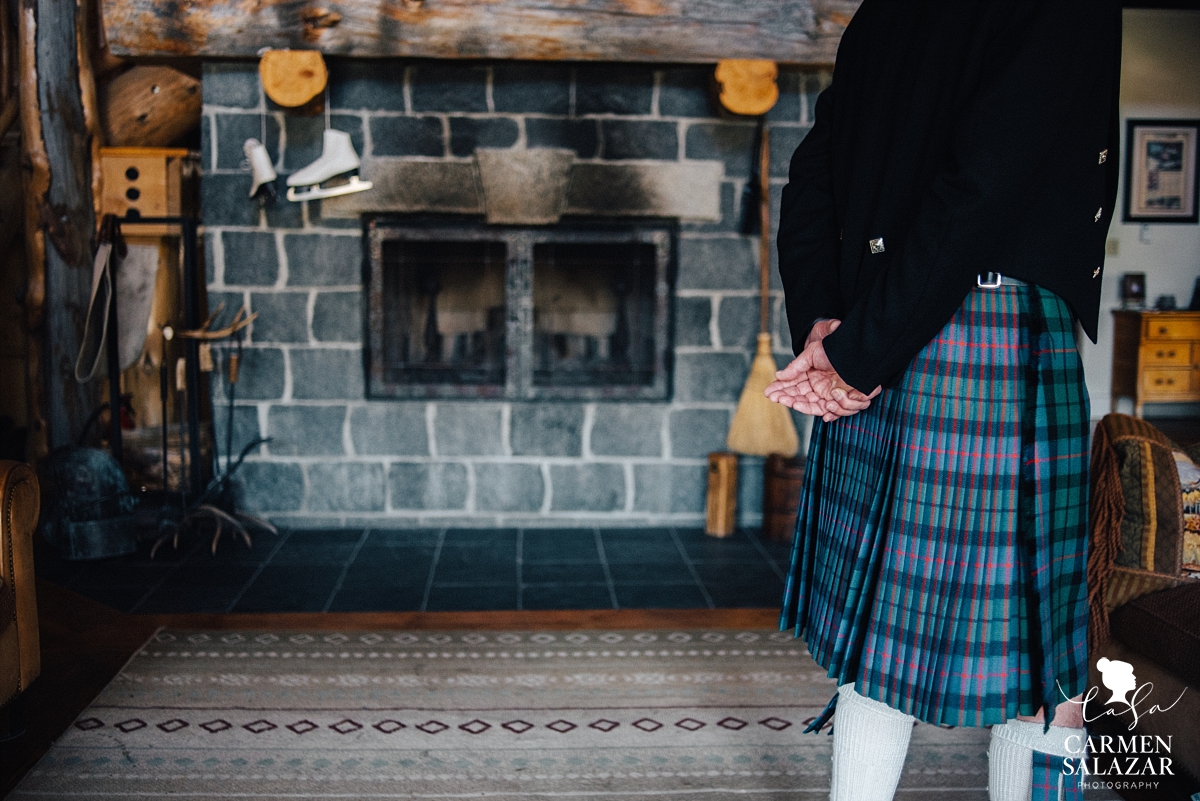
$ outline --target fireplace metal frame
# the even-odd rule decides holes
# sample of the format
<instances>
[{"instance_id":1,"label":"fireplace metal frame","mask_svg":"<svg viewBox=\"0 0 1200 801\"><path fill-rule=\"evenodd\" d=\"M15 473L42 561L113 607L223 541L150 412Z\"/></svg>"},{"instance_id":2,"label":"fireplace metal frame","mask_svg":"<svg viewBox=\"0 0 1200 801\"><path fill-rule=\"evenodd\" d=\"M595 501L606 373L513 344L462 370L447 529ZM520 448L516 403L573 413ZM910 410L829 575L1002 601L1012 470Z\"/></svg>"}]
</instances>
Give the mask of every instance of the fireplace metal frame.
<instances>
[{"instance_id":1,"label":"fireplace metal frame","mask_svg":"<svg viewBox=\"0 0 1200 801\"><path fill-rule=\"evenodd\" d=\"M578 220L565 220L556 226L504 226L487 224L482 218L432 217L425 215L364 215L364 290L367 300L364 337L365 345L366 394L369 399L503 399L507 400L664 401L671 400L673 363L672 320L678 244L677 220L648 219L625 222ZM383 333L384 329L383 250L386 240L466 242L503 242L506 246L506 334L505 381L503 385L401 383L387 381L384 372ZM533 381L534 328L533 297L534 246L542 243L603 244L649 244L655 246L654 305L654 376L650 385L538 386Z\"/></svg>"}]
</instances>

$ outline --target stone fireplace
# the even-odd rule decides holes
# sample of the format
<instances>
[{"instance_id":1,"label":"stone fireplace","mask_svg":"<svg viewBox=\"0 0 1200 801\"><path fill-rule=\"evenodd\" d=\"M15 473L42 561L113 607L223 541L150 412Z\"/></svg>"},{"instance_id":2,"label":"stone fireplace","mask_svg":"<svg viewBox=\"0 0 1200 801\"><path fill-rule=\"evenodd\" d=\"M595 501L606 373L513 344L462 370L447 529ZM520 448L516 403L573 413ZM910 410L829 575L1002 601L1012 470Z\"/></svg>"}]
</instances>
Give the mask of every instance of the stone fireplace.
<instances>
[{"instance_id":1,"label":"stone fireplace","mask_svg":"<svg viewBox=\"0 0 1200 801\"><path fill-rule=\"evenodd\" d=\"M527 526L699 524L703 519L707 453L721 449L752 352L758 323L756 238L740 234L742 191L750 172L755 123L721 115L710 97L711 66L330 59L331 123L350 134L375 190L321 202L259 204L246 198L250 177L242 167L242 142L266 125L266 145L283 177L319 156L324 120L263 106L253 61L211 61L203 66L203 205L209 305L258 312L246 345L235 407L235 444L259 435L272 437L241 468L243 504L288 525ZM792 152L807 131L824 74L785 69L780 76L781 99L772 113L772 197L776 202ZM744 458L740 474L740 520L756 525L761 507L761 460ZM776 282L770 324L780 362L792 352ZM225 387L213 384L214 417L223 426Z\"/></svg>"}]
</instances>

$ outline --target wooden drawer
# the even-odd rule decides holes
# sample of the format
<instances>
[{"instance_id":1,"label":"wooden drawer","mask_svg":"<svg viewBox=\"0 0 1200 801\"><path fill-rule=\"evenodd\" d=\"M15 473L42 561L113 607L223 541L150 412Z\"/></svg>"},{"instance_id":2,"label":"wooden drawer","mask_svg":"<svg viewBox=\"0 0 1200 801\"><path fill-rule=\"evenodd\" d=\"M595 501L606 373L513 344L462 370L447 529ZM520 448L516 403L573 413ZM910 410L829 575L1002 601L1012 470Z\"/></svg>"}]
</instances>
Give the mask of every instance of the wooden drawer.
<instances>
[{"instance_id":1,"label":"wooden drawer","mask_svg":"<svg viewBox=\"0 0 1200 801\"><path fill-rule=\"evenodd\" d=\"M1157 319L1151 317L1144 319L1144 338L1150 340L1173 339L1200 339L1200 319L1175 318Z\"/></svg>"},{"instance_id":2,"label":"wooden drawer","mask_svg":"<svg viewBox=\"0 0 1200 801\"><path fill-rule=\"evenodd\" d=\"M1191 392L1191 385L1192 369L1171 369L1151 368L1143 370L1141 386L1143 395L1148 399L1155 396L1173 396L1185 395Z\"/></svg>"},{"instance_id":3,"label":"wooden drawer","mask_svg":"<svg viewBox=\"0 0 1200 801\"><path fill-rule=\"evenodd\" d=\"M1190 358L1193 345L1189 341L1181 342L1160 342L1143 344L1140 349L1140 363L1147 368L1172 366L1185 367L1190 366Z\"/></svg>"}]
</instances>

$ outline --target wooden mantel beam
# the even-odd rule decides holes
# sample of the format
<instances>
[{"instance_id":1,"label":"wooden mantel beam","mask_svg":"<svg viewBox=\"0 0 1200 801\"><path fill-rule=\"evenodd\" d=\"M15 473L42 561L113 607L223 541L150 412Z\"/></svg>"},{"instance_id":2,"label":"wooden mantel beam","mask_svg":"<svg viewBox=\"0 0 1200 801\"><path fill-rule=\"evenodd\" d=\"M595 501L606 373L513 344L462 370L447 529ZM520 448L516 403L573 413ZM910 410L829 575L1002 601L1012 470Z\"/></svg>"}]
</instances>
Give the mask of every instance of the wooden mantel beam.
<instances>
[{"instance_id":1,"label":"wooden mantel beam","mask_svg":"<svg viewBox=\"0 0 1200 801\"><path fill-rule=\"evenodd\" d=\"M363 57L410 57L709 63L728 58L763 58L791 64L832 64L842 31L862 0L188 0L165 3L158 0L103 0L103 21L110 51L119 56L254 57L263 47L317 49L328 55Z\"/></svg>"}]
</instances>

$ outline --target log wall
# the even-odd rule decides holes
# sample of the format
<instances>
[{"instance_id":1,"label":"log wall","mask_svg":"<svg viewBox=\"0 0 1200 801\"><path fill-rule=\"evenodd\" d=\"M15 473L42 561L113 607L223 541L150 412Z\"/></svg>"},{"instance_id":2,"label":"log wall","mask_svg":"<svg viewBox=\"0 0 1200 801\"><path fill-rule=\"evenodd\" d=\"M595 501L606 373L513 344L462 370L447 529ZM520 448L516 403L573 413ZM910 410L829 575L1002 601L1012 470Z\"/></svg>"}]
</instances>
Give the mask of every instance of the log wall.
<instances>
[{"instance_id":1,"label":"log wall","mask_svg":"<svg viewBox=\"0 0 1200 801\"><path fill-rule=\"evenodd\" d=\"M100 399L99 381L79 385L72 374L91 290L92 235L95 228L93 163L96 141L95 95L87 53L81 49L87 17L75 2L66 7L54 0L24 0L20 6L23 146L30 170L26 186L27 241L30 281L26 301L27 322L39 345L30 355L31 409L30 457L38 457L47 449L76 442L84 422Z\"/></svg>"}]
</instances>

